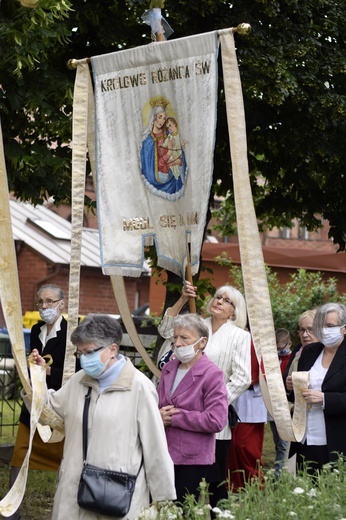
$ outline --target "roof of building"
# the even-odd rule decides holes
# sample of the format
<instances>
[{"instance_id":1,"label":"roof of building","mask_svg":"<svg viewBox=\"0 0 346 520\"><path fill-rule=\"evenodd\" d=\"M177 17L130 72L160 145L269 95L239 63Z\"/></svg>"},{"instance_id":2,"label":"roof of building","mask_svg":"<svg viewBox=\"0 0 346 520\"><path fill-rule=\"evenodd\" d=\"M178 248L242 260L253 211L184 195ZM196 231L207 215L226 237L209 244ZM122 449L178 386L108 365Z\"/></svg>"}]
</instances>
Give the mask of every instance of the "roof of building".
<instances>
[{"instance_id":1,"label":"roof of building","mask_svg":"<svg viewBox=\"0 0 346 520\"><path fill-rule=\"evenodd\" d=\"M274 267L279 267L295 269L302 268L310 270L336 272L341 273L346 273L346 253L332 253L315 250L262 246L264 261L267 265ZM215 261L215 258L225 252L230 259L236 264L240 264L240 253L238 244L228 243L208 243L204 242L202 252L202 257L204 261Z\"/></svg>"},{"instance_id":2,"label":"roof of building","mask_svg":"<svg viewBox=\"0 0 346 520\"><path fill-rule=\"evenodd\" d=\"M40 255L55 264L70 265L71 240L71 223L54 212L44 206L34 206L29 203L23 203L10 198L11 220L14 240L21 241ZM81 262L81 266L94 267L101 268L100 253L99 233L97 229L83 228L82 233ZM150 274L150 269L145 262L143 269L143 274Z\"/></svg>"}]
</instances>

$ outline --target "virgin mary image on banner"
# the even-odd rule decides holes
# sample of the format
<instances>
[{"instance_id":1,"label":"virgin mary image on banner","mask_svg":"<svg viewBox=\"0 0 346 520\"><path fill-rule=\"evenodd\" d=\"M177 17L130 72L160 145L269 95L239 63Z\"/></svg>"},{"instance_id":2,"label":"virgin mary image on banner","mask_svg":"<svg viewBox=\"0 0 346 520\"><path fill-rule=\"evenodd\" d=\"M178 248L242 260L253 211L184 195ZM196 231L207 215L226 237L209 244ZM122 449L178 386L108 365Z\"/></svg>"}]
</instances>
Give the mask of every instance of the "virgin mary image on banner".
<instances>
[{"instance_id":1,"label":"virgin mary image on banner","mask_svg":"<svg viewBox=\"0 0 346 520\"><path fill-rule=\"evenodd\" d=\"M145 127L140 148L141 176L146 187L155 195L173 201L183 197L187 172L187 167L184 149L186 143L181 141L177 118L172 109L169 101L163 97L154 97L145 106L143 110L143 120Z\"/></svg>"}]
</instances>

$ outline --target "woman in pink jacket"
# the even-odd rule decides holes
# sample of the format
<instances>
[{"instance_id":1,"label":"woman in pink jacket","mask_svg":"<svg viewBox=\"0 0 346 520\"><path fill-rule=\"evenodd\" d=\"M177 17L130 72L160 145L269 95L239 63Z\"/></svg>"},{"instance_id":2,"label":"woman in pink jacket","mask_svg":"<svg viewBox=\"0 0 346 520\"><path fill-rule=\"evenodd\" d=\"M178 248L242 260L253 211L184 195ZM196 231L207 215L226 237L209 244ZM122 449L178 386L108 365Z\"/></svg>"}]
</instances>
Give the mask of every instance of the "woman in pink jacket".
<instances>
[{"instance_id":1,"label":"woman in pink jacket","mask_svg":"<svg viewBox=\"0 0 346 520\"><path fill-rule=\"evenodd\" d=\"M160 412L165 428L169 452L174 463L175 475L175 484L178 501L182 502L187 493L197 495L200 482L206 476L208 468L215 460L215 434L224 428L228 419L228 407L227 392L223 372L202 353L208 341L209 332L204 320L195 314L187 314L176 317L174 321L174 339L173 348L176 359L172 360L163 367L161 379L158 388Z\"/></svg>"}]
</instances>

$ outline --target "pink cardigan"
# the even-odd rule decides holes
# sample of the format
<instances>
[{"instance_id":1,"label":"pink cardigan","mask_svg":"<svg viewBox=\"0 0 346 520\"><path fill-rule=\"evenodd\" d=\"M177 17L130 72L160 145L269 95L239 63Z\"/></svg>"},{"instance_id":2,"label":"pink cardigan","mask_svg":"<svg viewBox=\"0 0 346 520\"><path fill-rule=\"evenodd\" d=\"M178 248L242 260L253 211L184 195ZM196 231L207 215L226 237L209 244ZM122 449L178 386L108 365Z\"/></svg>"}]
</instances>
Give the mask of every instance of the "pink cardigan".
<instances>
[{"instance_id":1,"label":"pink cardigan","mask_svg":"<svg viewBox=\"0 0 346 520\"><path fill-rule=\"evenodd\" d=\"M158 388L159 400L159 407L173 405L181 411L172 417L172 426L166 428L166 434L169 451L175 465L198 465L213 464L215 460L215 433L221 431L226 425L228 418L228 404L227 393L223 372L203 354L201 358L191 367L171 396L170 393L180 362L176 359L169 362L163 367L162 374Z\"/></svg>"}]
</instances>

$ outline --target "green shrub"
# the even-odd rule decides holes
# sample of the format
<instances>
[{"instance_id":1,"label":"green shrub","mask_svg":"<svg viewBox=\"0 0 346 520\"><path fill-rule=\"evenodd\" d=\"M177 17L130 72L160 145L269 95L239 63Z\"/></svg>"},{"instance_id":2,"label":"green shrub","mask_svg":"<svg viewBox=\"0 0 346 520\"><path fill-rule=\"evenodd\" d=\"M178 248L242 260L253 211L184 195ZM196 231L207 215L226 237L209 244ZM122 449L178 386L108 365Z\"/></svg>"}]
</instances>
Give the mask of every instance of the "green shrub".
<instances>
[{"instance_id":1,"label":"green shrub","mask_svg":"<svg viewBox=\"0 0 346 520\"><path fill-rule=\"evenodd\" d=\"M287 328L290 332L293 343L297 336L298 322L299 315L309 309L313 309L325 303L332 302L346 303L346 294L340 295L338 292L335 278L331 277L325 280L320 272L309 272L304 269L297 269L294 273L290 275L290 281L284 284L279 282L277 273L272 271L270 267L266 266L266 271L269 291L275 328ZM222 255L217 258L218 264L229 266L230 272L231 283L244 294L244 291L241 266L233 265L231 260L226 255Z\"/></svg>"}]
</instances>

